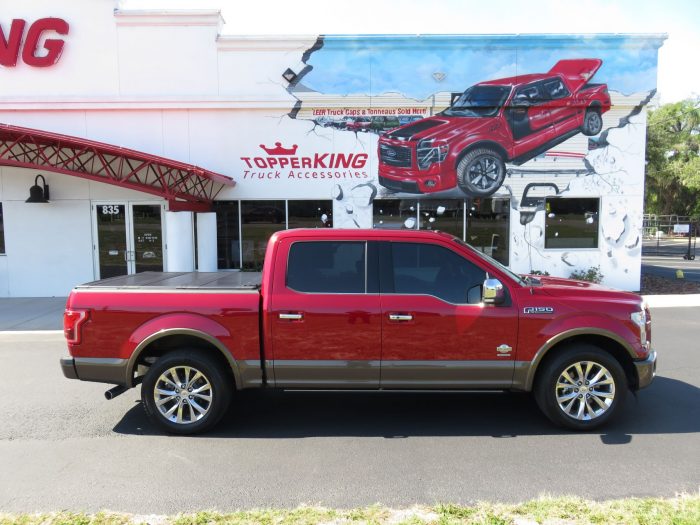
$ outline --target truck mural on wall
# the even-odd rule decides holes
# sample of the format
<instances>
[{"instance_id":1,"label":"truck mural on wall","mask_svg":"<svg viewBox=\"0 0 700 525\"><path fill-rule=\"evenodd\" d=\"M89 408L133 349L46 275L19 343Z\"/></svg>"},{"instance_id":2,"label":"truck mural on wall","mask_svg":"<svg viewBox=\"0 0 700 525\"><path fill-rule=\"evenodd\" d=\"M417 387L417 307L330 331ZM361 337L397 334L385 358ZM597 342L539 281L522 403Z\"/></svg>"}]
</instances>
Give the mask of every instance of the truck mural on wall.
<instances>
[{"instance_id":1,"label":"truck mural on wall","mask_svg":"<svg viewBox=\"0 0 700 525\"><path fill-rule=\"evenodd\" d=\"M505 181L506 163L521 164L579 133L589 136L600 134L603 125L602 114L610 110L611 102L606 84L593 84L588 82L602 65L601 59L570 59L558 61L547 74L529 74L482 82L470 87L446 109L436 115L400 127L382 136L378 141L379 183L389 189L406 193L432 193L459 187L467 196L486 197L496 192Z\"/></svg>"}]
</instances>

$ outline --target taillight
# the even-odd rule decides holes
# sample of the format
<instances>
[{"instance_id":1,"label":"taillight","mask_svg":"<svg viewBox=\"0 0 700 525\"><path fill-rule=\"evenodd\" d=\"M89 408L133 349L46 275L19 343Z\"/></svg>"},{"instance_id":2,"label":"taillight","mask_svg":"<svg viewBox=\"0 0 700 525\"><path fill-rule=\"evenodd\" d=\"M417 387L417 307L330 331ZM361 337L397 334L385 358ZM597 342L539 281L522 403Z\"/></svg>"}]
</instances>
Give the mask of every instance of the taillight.
<instances>
[{"instance_id":1,"label":"taillight","mask_svg":"<svg viewBox=\"0 0 700 525\"><path fill-rule=\"evenodd\" d=\"M81 341L81 326L88 318L88 310L66 309L64 312L63 322L65 338L69 344L78 345Z\"/></svg>"}]
</instances>

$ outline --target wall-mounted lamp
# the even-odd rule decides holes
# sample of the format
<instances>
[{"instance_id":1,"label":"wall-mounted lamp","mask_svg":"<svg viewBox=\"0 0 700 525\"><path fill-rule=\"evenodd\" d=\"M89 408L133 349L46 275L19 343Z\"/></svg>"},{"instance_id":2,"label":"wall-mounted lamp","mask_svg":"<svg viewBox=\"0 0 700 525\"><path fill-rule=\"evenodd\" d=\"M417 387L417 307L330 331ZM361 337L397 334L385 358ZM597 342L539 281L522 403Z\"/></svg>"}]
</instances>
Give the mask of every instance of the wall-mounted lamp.
<instances>
[{"instance_id":1,"label":"wall-mounted lamp","mask_svg":"<svg viewBox=\"0 0 700 525\"><path fill-rule=\"evenodd\" d=\"M297 76L295 72L289 68L288 67L282 75L285 80L290 83L291 83L295 80Z\"/></svg>"},{"instance_id":2,"label":"wall-mounted lamp","mask_svg":"<svg viewBox=\"0 0 700 525\"><path fill-rule=\"evenodd\" d=\"M49 188L43 175L38 174L35 179L35 183L30 189L30 194L29 198L24 202L28 203L49 203ZM39 186L38 181L40 177L42 181L42 186Z\"/></svg>"}]
</instances>

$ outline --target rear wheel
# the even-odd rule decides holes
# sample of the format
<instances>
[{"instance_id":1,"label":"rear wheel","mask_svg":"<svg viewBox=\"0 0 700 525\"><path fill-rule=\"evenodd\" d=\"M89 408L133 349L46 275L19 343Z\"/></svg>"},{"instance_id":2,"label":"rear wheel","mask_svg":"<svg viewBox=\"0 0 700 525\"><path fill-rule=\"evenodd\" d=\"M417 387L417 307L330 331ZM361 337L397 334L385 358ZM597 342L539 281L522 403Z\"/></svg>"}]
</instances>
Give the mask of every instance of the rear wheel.
<instances>
[{"instance_id":1,"label":"rear wheel","mask_svg":"<svg viewBox=\"0 0 700 525\"><path fill-rule=\"evenodd\" d=\"M505 162L499 153L489 148L477 148L466 154L459 162L457 166L457 181L460 188L466 195L474 197L488 197L497 191L503 183L505 178Z\"/></svg>"},{"instance_id":2,"label":"rear wheel","mask_svg":"<svg viewBox=\"0 0 700 525\"><path fill-rule=\"evenodd\" d=\"M581 128L582 133L587 136L593 136L598 134L602 129L603 124L601 115L599 110L592 108L587 109L585 114L583 124Z\"/></svg>"},{"instance_id":3,"label":"rear wheel","mask_svg":"<svg viewBox=\"0 0 700 525\"><path fill-rule=\"evenodd\" d=\"M590 430L606 423L616 414L625 397L628 388L626 377L621 365L612 355L592 345L578 344L563 351L544 364L544 368L540 371L534 391L535 397L540 408L549 419L559 426L575 430Z\"/></svg>"},{"instance_id":4,"label":"rear wheel","mask_svg":"<svg viewBox=\"0 0 700 525\"><path fill-rule=\"evenodd\" d=\"M192 434L206 431L215 425L225 413L229 405L232 391L230 381L223 372L218 362L207 355L195 350L178 350L159 358L150 368L143 381L141 394L143 406L150 420L170 433L181 434Z\"/></svg>"}]
</instances>

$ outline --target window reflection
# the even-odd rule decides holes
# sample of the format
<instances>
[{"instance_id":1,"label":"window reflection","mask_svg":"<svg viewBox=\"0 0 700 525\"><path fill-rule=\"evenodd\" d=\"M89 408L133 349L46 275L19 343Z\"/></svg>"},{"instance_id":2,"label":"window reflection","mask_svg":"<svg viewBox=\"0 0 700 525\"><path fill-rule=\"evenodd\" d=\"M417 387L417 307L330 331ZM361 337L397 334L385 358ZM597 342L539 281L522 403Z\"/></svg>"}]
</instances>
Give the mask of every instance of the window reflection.
<instances>
[{"instance_id":1,"label":"window reflection","mask_svg":"<svg viewBox=\"0 0 700 525\"><path fill-rule=\"evenodd\" d=\"M492 257L503 264L508 266L509 256L509 228L510 202L508 198L476 198L468 201L467 230L466 242L475 248Z\"/></svg>"},{"instance_id":2,"label":"window reflection","mask_svg":"<svg viewBox=\"0 0 700 525\"><path fill-rule=\"evenodd\" d=\"M464 239L464 213L465 201L458 199L447 199L443 200L424 200L420 202L420 229L433 230L438 230L452 234L460 239Z\"/></svg>"},{"instance_id":3,"label":"window reflection","mask_svg":"<svg viewBox=\"0 0 700 525\"><path fill-rule=\"evenodd\" d=\"M213 208L216 214L217 228L217 264L219 269L240 269L239 206L238 201L214 201Z\"/></svg>"},{"instance_id":4,"label":"window reflection","mask_svg":"<svg viewBox=\"0 0 700 525\"><path fill-rule=\"evenodd\" d=\"M545 248L598 248L598 241L599 199L593 198L553 198L545 200Z\"/></svg>"},{"instance_id":5,"label":"window reflection","mask_svg":"<svg viewBox=\"0 0 700 525\"><path fill-rule=\"evenodd\" d=\"M414 199L375 199L373 203L373 228L386 229L418 229L417 201Z\"/></svg>"},{"instance_id":6,"label":"window reflection","mask_svg":"<svg viewBox=\"0 0 700 525\"><path fill-rule=\"evenodd\" d=\"M328 200L290 200L287 202L288 210L288 228L316 228L333 227L332 210L332 201Z\"/></svg>"},{"instance_id":7,"label":"window reflection","mask_svg":"<svg viewBox=\"0 0 700 525\"><path fill-rule=\"evenodd\" d=\"M286 229L286 222L285 201L241 201L241 210L242 252L242 269L258 270L262 269L267 243L271 235L277 231Z\"/></svg>"}]
</instances>

